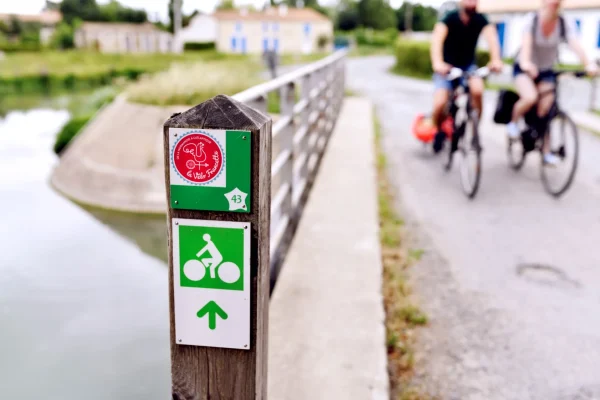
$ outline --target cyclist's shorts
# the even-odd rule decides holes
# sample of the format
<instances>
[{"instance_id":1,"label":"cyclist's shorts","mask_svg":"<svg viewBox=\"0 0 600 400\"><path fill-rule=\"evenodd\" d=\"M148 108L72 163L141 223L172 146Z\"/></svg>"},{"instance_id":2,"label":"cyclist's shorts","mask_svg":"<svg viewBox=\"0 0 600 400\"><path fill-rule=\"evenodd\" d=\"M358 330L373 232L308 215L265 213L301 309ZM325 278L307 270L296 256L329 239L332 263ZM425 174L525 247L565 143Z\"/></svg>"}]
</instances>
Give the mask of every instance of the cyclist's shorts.
<instances>
[{"instance_id":1,"label":"cyclist's shorts","mask_svg":"<svg viewBox=\"0 0 600 400\"><path fill-rule=\"evenodd\" d=\"M437 73L434 73L433 76L434 90L443 89L450 91L454 90L452 83L453 82L448 81L446 77ZM478 67L474 64L469 67L466 69L462 69L465 71L474 72L477 68Z\"/></svg>"},{"instance_id":2,"label":"cyclist's shorts","mask_svg":"<svg viewBox=\"0 0 600 400\"><path fill-rule=\"evenodd\" d=\"M538 75L534 81L536 84L542 82L556 83L556 76L552 70L540 70ZM513 78L520 74L525 73L520 67L518 63L513 63Z\"/></svg>"}]
</instances>

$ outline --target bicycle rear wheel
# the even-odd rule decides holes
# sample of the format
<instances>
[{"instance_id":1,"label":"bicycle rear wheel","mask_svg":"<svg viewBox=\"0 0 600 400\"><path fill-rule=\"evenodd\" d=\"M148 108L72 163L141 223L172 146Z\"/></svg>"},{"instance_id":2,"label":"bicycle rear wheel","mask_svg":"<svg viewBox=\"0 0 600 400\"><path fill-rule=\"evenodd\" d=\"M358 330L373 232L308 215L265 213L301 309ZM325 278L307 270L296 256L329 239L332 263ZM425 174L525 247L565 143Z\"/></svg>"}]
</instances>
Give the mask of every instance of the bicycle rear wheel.
<instances>
[{"instance_id":1,"label":"bicycle rear wheel","mask_svg":"<svg viewBox=\"0 0 600 400\"><path fill-rule=\"evenodd\" d=\"M481 179L482 168L481 151L482 153L478 129L479 123L479 119L476 111L472 111L469 116L465 124L464 131L458 143L458 152L461 156L460 163L460 171L462 188L467 197L471 199L475 197L479 188Z\"/></svg>"},{"instance_id":2,"label":"bicycle rear wheel","mask_svg":"<svg viewBox=\"0 0 600 400\"><path fill-rule=\"evenodd\" d=\"M541 164L541 177L545 190L554 197L559 197L568 190L572 183L578 166L579 148L578 131L577 127L567 114L560 112L549 123L546 140L550 140L550 151L561 160L557 165L551 165L544 162L543 157Z\"/></svg>"},{"instance_id":3,"label":"bicycle rear wheel","mask_svg":"<svg viewBox=\"0 0 600 400\"><path fill-rule=\"evenodd\" d=\"M521 138L515 139L508 138L507 156L508 156L509 165L513 170L517 171L521 169L525 163L526 155L522 140Z\"/></svg>"}]
</instances>

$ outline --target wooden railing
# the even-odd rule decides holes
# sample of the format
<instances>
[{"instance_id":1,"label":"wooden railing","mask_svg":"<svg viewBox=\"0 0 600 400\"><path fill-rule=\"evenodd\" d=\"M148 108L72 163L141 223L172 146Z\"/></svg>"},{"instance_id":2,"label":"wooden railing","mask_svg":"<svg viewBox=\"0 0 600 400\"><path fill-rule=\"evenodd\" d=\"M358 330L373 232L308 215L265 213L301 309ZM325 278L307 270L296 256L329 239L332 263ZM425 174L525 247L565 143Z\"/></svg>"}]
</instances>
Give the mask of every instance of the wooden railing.
<instances>
[{"instance_id":1,"label":"wooden railing","mask_svg":"<svg viewBox=\"0 0 600 400\"><path fill-rule=\"evenodd\" d=\"M316 174L323 154L338 117L345 91L345 70L346 50L339 50L326 58L234 95L233 98L263 112L267 112L269 97L278 94L280 113L273 116L272 140L271 225L271 240L270 244L271 264L271 283L276 280L282 260L289 246L294 231L301 216L302 210Z\"/></svg>"}]
</instances>

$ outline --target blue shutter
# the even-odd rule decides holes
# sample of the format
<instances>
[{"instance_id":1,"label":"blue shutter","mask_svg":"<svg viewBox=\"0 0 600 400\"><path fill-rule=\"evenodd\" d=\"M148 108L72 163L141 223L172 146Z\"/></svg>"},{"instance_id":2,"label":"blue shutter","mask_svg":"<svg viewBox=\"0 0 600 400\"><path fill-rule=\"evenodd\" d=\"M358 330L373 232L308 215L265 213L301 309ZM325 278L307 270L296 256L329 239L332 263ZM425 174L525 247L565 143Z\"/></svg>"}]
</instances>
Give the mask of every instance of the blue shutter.
<instances>
[{"instance_id":1,"label":"blue shutter","mask_svg":"<svg viewBox=\"0 0 600 400\"><path fill-rule=\"evenodd\" d=\"M241 52L245 54L247 50L246 43L246 37L242 37L241 40Z\"/></svg>"},{"instance_id":2,"label":"blue shutter","mask_svg":"<svg viewBox=\"0 0 600 400\"><path fill-rule=\"evenodd\" d=\"M599 21L598 28L598 38L597 47L600 48L600 23Z\"/></svg>"},{"instance_id":3,"label":"blue shutter","mask_svg":"<svg viewBox=\"0 0 600 400\"><path fill-rule=\"evenodd\" d=\"M236 37L234 36L232 37L231 38L231 49L234 53L236 50Z\"/></svg>"},{"instance_id":4,"label":"blue shutter","mask_svg":"<svg viewBox=\"0 0 600 400\"><path fill-rule=\"evenodd\" d=\"M305 23L304 26L304 34L305 36L309 36L310 34L311 28L311 24L309 23Z\"/></svg>"},{"instance_id":5,"label":"blue shutter","mask_svg":"<svg viewBox=\"0 0 600 400\"><path fill-rule=\"evenodd\" d=\"M277 53L279 49L279 40L280 39L276 38L273 41L273 50Z\"/></svg>"},{"instance_id":6,"label":"blue shutter","mask_svg":"<svg viewBox=\"0 0 600 400\"><path fill-rule=\"evenodd\" d=\"M263 38L263 51L267 51L269 46L268 43L269 43L268 38Z\"/></svg>"},{"instance_id":7,"label":"blue shutter","mask_svg":"<svg viewBox=\"0 0 600 400\"><path fill-rule=\"evenodd\" d=\"M576 19L575 21L577 29L577 34L580 34L581 32L581 21L580 19Z\"/></svg>"}]
</instances>

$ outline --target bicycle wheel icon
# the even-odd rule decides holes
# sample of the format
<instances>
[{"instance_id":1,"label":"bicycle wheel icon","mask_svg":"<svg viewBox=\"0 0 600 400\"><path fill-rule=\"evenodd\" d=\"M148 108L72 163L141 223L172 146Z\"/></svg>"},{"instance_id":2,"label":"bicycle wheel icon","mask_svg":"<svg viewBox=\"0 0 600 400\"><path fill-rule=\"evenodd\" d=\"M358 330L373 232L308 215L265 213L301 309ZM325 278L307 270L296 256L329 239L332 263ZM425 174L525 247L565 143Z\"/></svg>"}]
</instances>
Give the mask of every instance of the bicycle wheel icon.
<instances>
[{"instance_id":1,"label":"bicycle wheel icon","mask_svg":"<svg viewBox=\"0 0 600 400\"><path fill-rule=\"evenodd\" d=\"M229 262L225 262L216 267L216 275L218 279L225 283L232 284L238 281L241 275L239 267L235 263ZM206 275L206 271L208 267L204 265L201 261L192 259L185 263L183 269L184 274L190 281L201 281Z\"/></svg>"}]
</instances>

